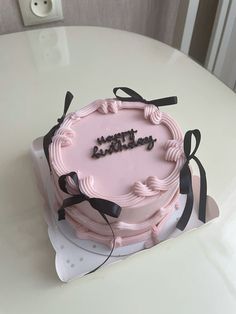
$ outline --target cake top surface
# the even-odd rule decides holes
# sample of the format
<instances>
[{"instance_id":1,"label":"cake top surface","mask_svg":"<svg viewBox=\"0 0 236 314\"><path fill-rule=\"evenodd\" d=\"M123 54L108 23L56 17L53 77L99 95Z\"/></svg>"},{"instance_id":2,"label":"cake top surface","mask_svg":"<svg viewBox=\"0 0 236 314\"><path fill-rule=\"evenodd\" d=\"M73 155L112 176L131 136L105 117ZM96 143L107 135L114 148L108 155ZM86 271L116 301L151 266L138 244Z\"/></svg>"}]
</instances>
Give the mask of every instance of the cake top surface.
<instances>
[{"instance_id":1,"label":"cake top surface","mask_svg":"<svg viewBox=\"0 0 236 314\"><path fill-rule=\"evenodd\" d=\"M53 138L50 148L50 157L53 168L58 176L72 171L76 171L80 180L81 190L91 197L100 197L116 202L122 206L132 206L141 202L146 202L171 188L178 186L179 172L184 160L183 153L183 135L177 123L167 114L154 105L137 102L122 101L115 99L107 99L103 100L97 100L75 113L68 114Z\"/></svg>"}]
</instances>

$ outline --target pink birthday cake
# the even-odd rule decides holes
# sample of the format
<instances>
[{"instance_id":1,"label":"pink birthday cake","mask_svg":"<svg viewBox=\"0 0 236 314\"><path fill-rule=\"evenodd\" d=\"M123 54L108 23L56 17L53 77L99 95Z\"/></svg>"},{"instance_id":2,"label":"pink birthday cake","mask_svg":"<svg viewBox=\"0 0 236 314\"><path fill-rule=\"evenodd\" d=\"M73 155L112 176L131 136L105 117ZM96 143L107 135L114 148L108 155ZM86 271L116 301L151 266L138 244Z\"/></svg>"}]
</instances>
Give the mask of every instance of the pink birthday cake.
<instances>
[{"instance_id":1,"label":"pink birthday cake","mask_svg":"<svg viewBox=\"0 0 236 314\"><path fill-rule=\"evenodd\" d=\"M124 246L140 242L144 242L144 247L150 247L158 243L158 236L161 229L172 214L178 207L180 171L186 160L183 149L183 134L176 121L160 109L161 106L174 104L178 101L176 97L170 97L149 101L144 100L140 95L127 88L114 88L116 98L96 100L76 112L65 115L73 96L67 92L64 114L57 124L45 137L44 149L50 167L55 189L55 209L59 209L60 219L65 218L71 226L79 239L88 239L111 247L113 242L115 247ZM117 97L118 90L128 93L130 97Z\"/></svg>"}]
</instances>

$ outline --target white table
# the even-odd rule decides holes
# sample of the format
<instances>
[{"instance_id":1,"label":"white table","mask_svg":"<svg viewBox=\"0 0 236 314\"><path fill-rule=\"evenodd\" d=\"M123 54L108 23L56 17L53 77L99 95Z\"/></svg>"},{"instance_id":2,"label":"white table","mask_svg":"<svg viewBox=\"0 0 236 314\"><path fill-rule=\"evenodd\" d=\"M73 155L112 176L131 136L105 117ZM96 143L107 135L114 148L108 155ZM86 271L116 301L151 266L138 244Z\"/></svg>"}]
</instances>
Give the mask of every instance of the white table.
<instances>
[{"instance_id":1,"label":"white table","mask_svg":"<svg viewBox=\"0 0 236 314\"><path fill-rule=\"evenodd\" d=\"M136 34L108 29L88 27L69 27L65 28L54 28L0 36L0 64L1 142L0 165L1 176L0 203L0 248L1 252L0 287L0 313L6 313L136 313L180 313L235 314L236 308L236 134L236 95L212 75L181 53L159 42ZM218 201L222 217L213 223L157 246L69 284L62 284L57 277L54 267L54 252L47 235L47 228L42 215L42 201L36 186L28 149L33 139L46 133L61 114L65 91L70 90L75 96L71 110L75 110L96 98L111 97L114 86L129 86L149 99L174 95L179 97L179 105L163 108L178 121L184 130L199 128L203 136L198 155L205 166L208 175L209 193Z\"/></svg>"}]
</instances>

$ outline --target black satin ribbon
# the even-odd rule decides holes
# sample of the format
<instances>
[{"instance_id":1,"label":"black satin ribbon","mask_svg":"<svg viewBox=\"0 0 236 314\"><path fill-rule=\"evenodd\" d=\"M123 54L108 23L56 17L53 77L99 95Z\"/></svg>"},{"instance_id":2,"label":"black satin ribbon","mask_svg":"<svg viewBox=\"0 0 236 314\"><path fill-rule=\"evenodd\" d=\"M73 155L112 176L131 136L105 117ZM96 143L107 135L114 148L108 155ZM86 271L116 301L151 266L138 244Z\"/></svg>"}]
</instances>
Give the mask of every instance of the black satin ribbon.
<instances>
[{"instance_id":1,"label":"black satin ribbon","mask_svg":"<svg viewBox=\"0 0 236 314\"><path fill-rule=\"evenodd\" d=\"M191 172L189 166L189 162L193 159L197 164L199 169L200 177L200 189L199 206L198 217L202 222L206 223L206 210L207 188L207 183L205 170L200 161L195 155L198 149L201 139L201 135L199 130L197 129L186 132L184 140L184 152L186 157L186 161L183 167L180 172L180 194L186 194L187 198L184 210L182 215L179 221L178 220L177 228L183 231L185 228L190 218L193 208L194 196L193 198L192 177ZM192 136L194 136L196 141L194 149L191 154Z\"/></svg>"},{"instance_id":2,"label":"black satin ribbon","mask_svg":"<svg viewBox=\"0 0 236 314\"><path fill-rule=\"evenodd\" d=\"M51 130L44 136L43 141L43 147L45 155L46 158L49 166L50 172L51 170L51 168L49 160L49 146L52 142L52 138L57 130L58 130L60 126L64 120L65 117L70 105L73 98L73 96L68 90L65 97L64 108L64 110L62 115L60 119L59 117L57 120L58 124L57 124L51 128Z\"/></svg>"},{"instance_id":3,"label":"black satin ribbon","mask_svg":"<svg viewBox=\"0 0 236 314\"><path fill-rule=\"evenodd\" d=\"M122 101L133 102L141 102L147 104L152 104L156 106L157 107L163 106L167 106L177 104L177 100L178 101L176 96L173 96L164 98L149 100L144 99L143 97L133 90L129 88L125 87L117 87L113 89L113 92L117 99ZM122 91L125 93L131 97L123 97L118 95L117 93L120 89Z\"/></svg>"},{"instance_id":4,"label":"black satin ribbon","mask_svg":"<svg viewBox=\"0 0 236 314\"><path fill-rule=\"evenodd\" d=\"M82 193L79 187L79 180L76 172L71 172L61 176L58 181L60 187L62 191L66 193L71 195L71 197L64 199L61 207L58 211L58 220L62 220L65 219L65 208L78 204L84 201L88 201L91 206L96 210L97 210L102 217L108 225L112 233L113 241L112 247L110 252L106 259L97 267L91 271L86 274L89 274L94 272L107 262L107 261L111 256L114 250L115 246L115 235L110 223L107 218L106 215L116 218L118 218L121 212L121 207L115 203L108 200L97 198L91 198L86 195ZM79 194L74 195L69 192L67 188L67 177L71 178L75 185L78 190Z\"/></svg>"}]
</instances>

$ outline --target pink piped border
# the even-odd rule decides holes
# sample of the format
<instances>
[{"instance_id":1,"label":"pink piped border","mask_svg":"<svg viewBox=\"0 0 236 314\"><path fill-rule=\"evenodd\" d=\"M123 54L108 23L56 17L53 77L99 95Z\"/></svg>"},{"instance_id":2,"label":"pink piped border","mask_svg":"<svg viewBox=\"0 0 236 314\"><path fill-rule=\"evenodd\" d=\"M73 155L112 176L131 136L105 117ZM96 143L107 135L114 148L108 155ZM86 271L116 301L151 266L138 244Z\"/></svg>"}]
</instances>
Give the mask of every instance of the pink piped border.
<instances>
[{"instance_id":1,"label":"pink piped border","mask_svg":"<svg viewBox=\"0 0 236 314\"><path fill-rule=\"evenodd\" d=\"M159 196L161 191L166 191L171 187L176 185L179 178L179 171L184 162L184 155L182 149L183 134L175 121L167 114L161 111L153 105L148 105L137 102L123 102L112 99L107 99L105 100L96 100L87 106L76 112L68 115L55 135L50 146L50 161L54 172L58 177L71 171L65 167L61 153L61 147L66 146L71 144L74 136L74 132L71 128L72 125L79 122L79 120L96 111L100 112L102 114L115 113L119 110L132 109L139 109L144 111L144 118L149 120L153 124L157 125L161 123L167 126L173 138L168 144L169 146L169 153L167 147L167 159L172 158L172 161L177 162L175 168L171 174L164 179L161 180L154 176L146 179L145 182L135 182L129 193L121 195L104 195L94 188L94 176L89 176L81 179L79 169L76 169L78 176L80 179L80 188L84 193L90 197L95 197L107 199L117 203L122 207L130 207L135 206L152 196Z\"/></svg>"}]
</instances>

